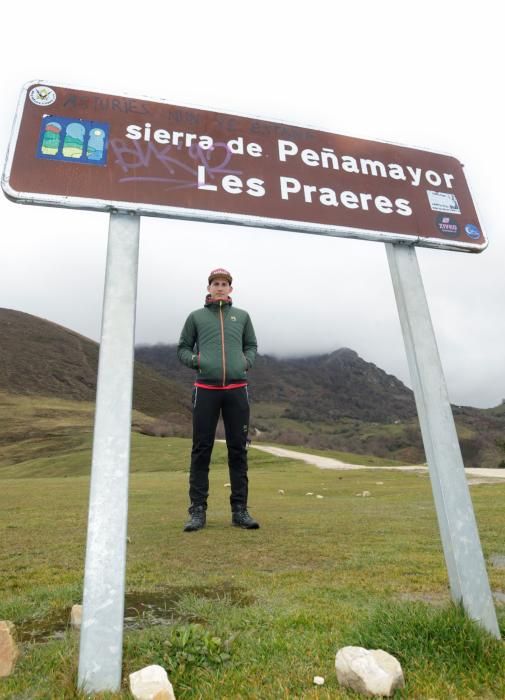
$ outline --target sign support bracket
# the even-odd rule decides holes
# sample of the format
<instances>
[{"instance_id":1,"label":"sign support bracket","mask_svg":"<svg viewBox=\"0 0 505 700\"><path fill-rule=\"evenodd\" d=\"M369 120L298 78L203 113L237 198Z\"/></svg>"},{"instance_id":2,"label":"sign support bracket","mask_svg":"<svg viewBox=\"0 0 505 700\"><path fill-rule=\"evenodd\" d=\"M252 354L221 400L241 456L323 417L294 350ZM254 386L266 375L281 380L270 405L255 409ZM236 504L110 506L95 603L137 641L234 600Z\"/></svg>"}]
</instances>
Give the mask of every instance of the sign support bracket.
<instances>
[{"instance_id":1,"label":"sign support bracket","mask_svg":"<svg viewBox=\"0 0 505 700\"><path fill-rule=\"evenodd\" d=\"M136 303L140 220L139 215L111 213L110 218L97 387L84 584L83 609L80 643L78 686L86 692L109 690L118 691L121 684L122 645L123 640L128 494L134 354L135 315Z\"/></svg>"},{"instance_id":2,"label":"sign support bracket","mask_svg":"<svg viewBox=\"0 0 505 700\"><path fill-rule=\"evenodd\" d=\"M468 615L497 639L501 638L493 600L454 421L423 284L414 246L386 243L386 249L400 320L428 466L453 602L462 604Z\"/></svg>"}]
</instances>

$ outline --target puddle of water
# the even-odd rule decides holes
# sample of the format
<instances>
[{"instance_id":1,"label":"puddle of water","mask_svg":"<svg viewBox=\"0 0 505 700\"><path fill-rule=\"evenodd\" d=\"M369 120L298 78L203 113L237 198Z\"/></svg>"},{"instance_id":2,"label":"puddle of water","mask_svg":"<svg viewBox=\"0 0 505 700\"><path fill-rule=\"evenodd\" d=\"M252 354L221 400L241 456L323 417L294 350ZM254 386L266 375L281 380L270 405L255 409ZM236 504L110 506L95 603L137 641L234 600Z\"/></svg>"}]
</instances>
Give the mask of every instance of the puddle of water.
<instances>
[{"instance_id":1,"label":"puddle of water","mask_svg":"<svg viewBox=\"0 0 505 700\"><path fill-rule=\"evenodd\" d=\"M69 626L70 616L70 609L57 612L44 618L26 620L16 626L16 639L21 642L40 641L46 641L63 637L66 630Z\"/></svg>"},{"instance_id":2,"label":"puddle of water","mask_svg":"<svg viewBox=\"0 0 505 700\"><path fill-rule=\"evenodd\" d=\"M143 629L147 627L162 625L171 625L185 620L184 615L177 611L177 603L183 596L188 594L212 601L225 600L231 605L243 607L251 605L255 599L244 590L225 583L217 587L172 587L159 592L134 592L126 594L125 599L124 621L125 629ZM21 642L42 642L62 638L70 626L70 608L66 608L40 619L29 619L16 626L16 637ZM190 621L197 622L196 618L192 616Z\"/></svg>"},{"instance_id":3,"label":"puddle of water","mask_svg":"<svg viewBox=\"0 0 505 700\"><path fill-rule=\"evenodd\" d=\"M147 626L172 624L176 620L173 598L165 597L155 593L144 594L140 593L133 593L125 595L124 625L126 629L141 629Z\"/></svg>"}]
</instances>

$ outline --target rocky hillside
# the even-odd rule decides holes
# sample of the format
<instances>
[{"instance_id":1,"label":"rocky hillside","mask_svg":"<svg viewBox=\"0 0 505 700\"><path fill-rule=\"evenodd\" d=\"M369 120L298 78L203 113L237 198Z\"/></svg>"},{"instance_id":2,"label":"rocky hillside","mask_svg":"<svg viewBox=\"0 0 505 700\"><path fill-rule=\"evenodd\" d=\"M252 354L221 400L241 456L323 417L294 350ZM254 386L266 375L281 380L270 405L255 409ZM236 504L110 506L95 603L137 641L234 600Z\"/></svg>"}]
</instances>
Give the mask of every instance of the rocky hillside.
<instances>
[{"instance_id":1,"label":"rocky hillside","mask_svg":"<svg viewBox=\"0 0 505 700\"><path fill-rule=\"evenodd\" d=\"M251 395L259 402L286 403L285 417L303 421L312 420L330 421L345 417L366 421L385 423L414 418L416 414L413 392L394 376L386 373L375 365L362 359L356 352L347 348L342 348L330 354L298 358L277 358L265 355L258 355L255 365L249 376ZM176 355L176 346L172 345L139 346L136 351L136 357L170 379L180 382L189 382L195 374L178 363Z\"/></svg>"},{"instance_id":2,"label":"rocky hillside","mask_svg":"<svg viewBox=\"0 0 505 700\"><path fill-rule=\"evenodd\" d=\"M250 376L250 394L253 398L251 423L255 439L288 444L306 445L313 448L341 450L397 459L406 462L419 463L425 460L413 394L402 382L346 347L329 354L298 358L280 358L259 355ZM453 407L461 447L466 465L495 467L505 463L505 406L482 410L470 407ZM182 365L177 360L175 345L159 345L137 347L136 357L168 378L187 386L196 375Z\"/></svg>"}]
</instances>

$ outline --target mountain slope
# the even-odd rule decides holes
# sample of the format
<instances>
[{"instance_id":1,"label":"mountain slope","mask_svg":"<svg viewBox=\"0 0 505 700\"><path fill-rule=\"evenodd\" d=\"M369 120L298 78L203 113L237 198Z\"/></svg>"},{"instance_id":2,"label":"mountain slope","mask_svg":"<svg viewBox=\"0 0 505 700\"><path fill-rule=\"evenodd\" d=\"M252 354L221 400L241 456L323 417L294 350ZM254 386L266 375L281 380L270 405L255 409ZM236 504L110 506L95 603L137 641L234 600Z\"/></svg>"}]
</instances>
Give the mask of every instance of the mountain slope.
<instances>
[{"instance_id":1,"label":"mountain slope","mask_svg":"<svg viewBox=\"0 0 505 700\"><path fill-rule=\"evenodd\" d=\"M286 403L285 416L299 420L333 420L345 417L368 421L385 423L414 418L416 414L413 392L394 376L386 373L375 365L364 360L355 352L345 347L329 354L298 358L277 358L259 354L249 377L251 394L259 402ZM176 355L176 345L139 346L136 350L136 357L173 381L187 381L195 374L179 364Z\"/></svg>"},{"instance_id":2,"label":"mountain slope","mask_svg":"<svg viewBox=\"0 0 505 700\"><path fill-rule=\"evenodd\" d=\"M97 343L57 324L23 312L0 308L0 390L10 394L35 395L83 401L95 401L99 345ZM189 392L169 379L162 377L151 368L135 362L133 407L150 416L170 415L172 419L186 425L190 418Z\"/></svg>"},{"instance_id":3,"label":"mountain slope","mask_svg":"<svg viewBox=\"0 0 505 700\"><path fill-rule=\"evenodd\" d=\"M386 373L348 348L342 348L330 354L298 358L279 358L259 355L249 377L252 402L251 426L255 439L294 445L304 445L315 448L341 450L416 463L425 461L413 392L394 376ZM495 467L505 463L505 448L500 448L500 441L505 445L505 410L501 407L485 410L452 406L465 465ZM141 346L136 348L136 357L170 379L187 384L195 374L179 364L176 354L176 346L159 344L154 346Z\"/></svg>"}]
</instances>

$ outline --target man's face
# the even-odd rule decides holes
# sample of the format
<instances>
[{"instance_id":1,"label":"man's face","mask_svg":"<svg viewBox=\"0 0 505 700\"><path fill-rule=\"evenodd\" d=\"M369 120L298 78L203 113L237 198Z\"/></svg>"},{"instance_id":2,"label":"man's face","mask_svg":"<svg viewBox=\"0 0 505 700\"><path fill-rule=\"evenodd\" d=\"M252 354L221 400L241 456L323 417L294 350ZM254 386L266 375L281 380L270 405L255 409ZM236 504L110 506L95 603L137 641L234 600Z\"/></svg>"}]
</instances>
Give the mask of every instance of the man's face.
<instances>
[{"instance_id":1,"label":"man's face","mask_svg":"<svg viewBox=\"0 0 505 700\"><path fill-rule=\"evenodd\" d=\"M219 277L212 280L207 289L212 299L217 300L222 300L227 299L231 292L232 288L230 284L226 278Z\"/></svg>"}]
</instances>

